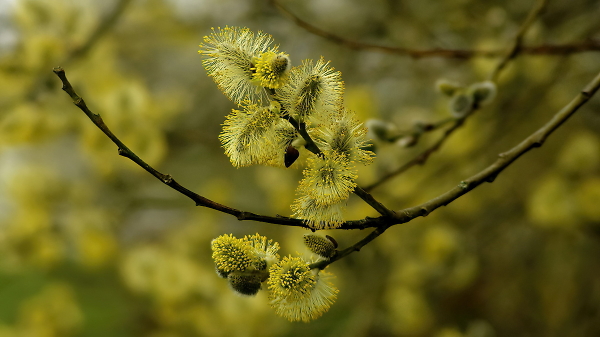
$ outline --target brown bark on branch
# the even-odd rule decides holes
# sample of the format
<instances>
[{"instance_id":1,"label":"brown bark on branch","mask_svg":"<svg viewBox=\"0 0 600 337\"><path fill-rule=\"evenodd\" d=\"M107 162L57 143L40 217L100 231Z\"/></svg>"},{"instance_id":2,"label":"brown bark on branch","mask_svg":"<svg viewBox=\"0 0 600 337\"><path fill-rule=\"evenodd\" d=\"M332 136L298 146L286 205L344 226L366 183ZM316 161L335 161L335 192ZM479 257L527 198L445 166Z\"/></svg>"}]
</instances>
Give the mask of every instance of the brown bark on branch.
<instances>
[{"instance_id":1,"label":"brown bark on branch","mask_svg":"<svg viewBox=\"0 0 600 337\"><path fill-rule=\"evenodd\" d=\"M62 68L58 67L52 70L62 81L62 88L71 98L76 106L85 113L96 126L109 138L118 146L118 154L131 160L165 184L194 201L197 206L202 206L235 216L239 220L251 220L281 225L302 227L309 228L302 220L279 216L275 217L259 215L251 212L243 211L220 204L202 196L184 187L174 180L170 175L159 172L140 158L131 150L116 136L112 132L106 125L100 115L92 112L87 106L84 100L78 96L66 76L65 72Z\"/></svg>"},{"instance_id":2,"label":"brown bark on branch","mask_svg":"<svg viewBox=\"0 0 600 337\"><path fill-rule=\"evenodd\" d=\"M500 173L520 157L532 149L541 147L548 137L594 95L600 89L600 72L575 98L558 112L543 126L514 147L498 155L498 159L494 163L473 176L462 181L454 188L420 205L396 211L396 217L391 220L387 219L381 223L380 218L368 219L362 225L366 227L376 227L376 229L363 239L355 244L341 251L330 259L312 264L311 268L324 268L331 263L361 248L380 235L391 226L408 222L418 217L426 216L438 208L447 205L485 182L493 182ZM373 226L376 222L378 225Z\"/></svg>"},{"instance_id":3,"label":"brown bark on branch","mask_svg":"<svg viewBox=\"0 0 600 337\"><path fill-rule=\"evenodd\" d=\"M513 148L501 154L496 162L480 172L469 178L460 182L456 187L449 191L420 205L396 211L393 216L368 217L360 220L346 221L339 229L361 229L383 227L387 227L408 222L418 217L425 216L441 206L445 206L485 182L492 182L500 172L525 153L536 147L540 147L551 133L561 125L596 93L600 87L600 72L575 98L542 127ZM54 69L54 73L60 78L63 84L63 90L69 94L75 105L83 111L97 127L109 137L119 147L119 154L130 159L165 184L195 201L197 205L207 207L218 211L236 216L239 220L250 220L281 225L303 227L308 228L302 220L279 216L275 217L259 215L254 213L238 210L215 202L191 191L177 183L170 175L161 173L143 161L115 136L104 123L101 116L90 111L82 98L77 95L66 77L64 70L59 67Z\"/></svg>"}]
</instances>

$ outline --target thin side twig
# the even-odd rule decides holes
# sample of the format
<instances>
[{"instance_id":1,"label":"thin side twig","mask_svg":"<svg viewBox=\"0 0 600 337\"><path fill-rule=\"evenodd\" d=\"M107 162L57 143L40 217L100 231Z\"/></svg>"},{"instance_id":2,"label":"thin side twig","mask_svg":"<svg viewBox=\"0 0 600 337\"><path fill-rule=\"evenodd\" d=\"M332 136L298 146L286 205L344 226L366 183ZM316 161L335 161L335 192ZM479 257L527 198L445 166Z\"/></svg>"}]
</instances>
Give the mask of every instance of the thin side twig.
<instances>
[{"instance_id":1,"label":"thin side twig","mask_svg":"<svg viewBox=\"0 0 600 337\"><path fill-rule=\"evenodd\" d=\"M451 127L445 130L438 140L432 145L421 152L416 156L404 164L383 176L366 188L368 192L397 176L405 172L412 167L418 165L423 165L429 158L432 154L439 150L452 134L464 124L467 118L475 113L480 107L475 105L470 113L462 118L455 120ZM542 14L548 4L548 0L539 0L531 10L517 32L510 47L503 58L497 64L491 72L489 76L491 81L497 81L499 75L505 68L508 63L516 58L522 50L523 37L536 19Z\"/></svg>"},{"instance_id":2,"label":"thin side twig","mask_svg":"<svg viewBox=\"0 0 600 337\"><path fill-rule=\"evenodd\" d=\"M530 11L528 15L520 27L516 35L513 40L512 46L506 54L498 64L489 76L489 80L496 82L500 73L505 67L512 59L516 58L522 49L523 39L525 35L531 26L537 19L545 10L548 4L548 0L539 0L536 4L534 8Z\"/></svg>"},{"instance_id":3,"label":"thin side twig","mask_svg":"<svg viewBox=\"0 0 600 337\"><path fill-rule=\"evenodd\" d=\"M132 0L120 0L115 6L110 13L106 16L82 45L72 51L65 60L66 63L79 59L87 54L97 42L103 38L114 26L122 16L125 11L132 2Z\"/></svg>"},{"instance_id":4,"label":"thin side twig","mask_svg":"<svg viewBox=\"0 0 600 337\"><path fill-rule=\"evenodd\" d=\"M403 56L407 56L414 59L429 58L447 58L461 60L466 60L477 57L484 58L493 58L500 57L504 55L503 49L487 50L451 49L442 48L422 49L413 49L409 48L388 46L351 40L319 28L302 19L290 11L281 4L279 0L269 0L273 6L277 8L280 12L298 26L315 35L326 39L334 43L356 50L368 50ZM591 40L578 43L552 44L545 44L534 46L521 46L520 53L531 55L566 55L585 52L595 52L600 51L600 41Z\"/></svg>"},{"instance_id":5,"label":"thin side twig","mask_svg":"<svg viewBox=\"0 0 600 337\"><path fill-rule=\"evenodd\" d=\"M514 147L505 152L499 154L495 162L478 173L462 181L454 188L420 205L396 211L397 216L391 221L380 222L374 225L376 229L359 242L339 252L330 259L311 264L311 268L317 268L321 269L341 258L361 249L362 247L375 239L391 226L408 222L418 217L426 216L440 207L445 206L486 182L492 183L500 173L524 154L535 148L541 147L550 135L565 122L600 89L600 72L594 79L570 102L558 112L544 125ZM367 219L375 223L378 219Z\"/></svg>"},{"instance_id":6,"label":"thin side twig","mask_svg":"<svg viewBox=\"0 0 600 337\"><path fill-rule=\"evenodd\" d=\"M381 177L375 182L365 188L365 190L370 191L378 187L393 178L403 173L412 167L418 165L424 165L430 156L441 148L443 144L447 141L451 134L462 126L465 120L463 117L454 121L451 127L445 130L441 137L431 146L421 152L416 156L399 167Z\"/></svg>"},{"instance_id":7,"label":"thin side twig","mask_svg":"<svg viewBox=\"0 0 600 337\"><path fill-rule=\"evenodd\" d=\"M596 93L600 87L600 72L581 92L577 97L562 109L546 124L515 147L501 154L495 163L473 176L459 183L458 186L443 194L420 205L396 211L394 217L382 216L374 218L369 217L359 220L347 221L338 229L358 229L377 228L374 232L353 246L352 251L356 251L382 233L391 226L408 222L418 217L426 216L437 208L447 205L481 184L485 182L492 182L500 172L525 153L534 148L541 146L550 134L561 125ZM56 67L53 72L62 80L63 89L72 99L75 105L83 111L97 127L109 137L119 147L119 154L130 159L165 184L194 201L198 205L236 216L240 220L250 220L281 225L302 227L307 228L303 220L284 217L271 217L238 210L215 202L190 191L177 183L170 175L162 174L143 161L136 155L112 133L104 123L101 116L90 111L82 98L78 96L67 79L64 70ZM350 253L349 247L330 260L332 262Z\"/></svg>"},{"instance_id":8,"label":"thin side twig","mask_svg":"<svg viewBox=\"0 0 600 337\"><path fill-rule=\"evenodd\" d=\"M293 117L285 113L286 117L285 117L290 123L293 126L306 142L305 148L313 153L317 155L322 155L322 152L318 146L311 137L306 129L305 123L296 121ZM353 190L353 193L363 200L375 210L383 216L394 216L394 212L378 201L364 189L358 186Z\"/></svg>"}]
</instances>

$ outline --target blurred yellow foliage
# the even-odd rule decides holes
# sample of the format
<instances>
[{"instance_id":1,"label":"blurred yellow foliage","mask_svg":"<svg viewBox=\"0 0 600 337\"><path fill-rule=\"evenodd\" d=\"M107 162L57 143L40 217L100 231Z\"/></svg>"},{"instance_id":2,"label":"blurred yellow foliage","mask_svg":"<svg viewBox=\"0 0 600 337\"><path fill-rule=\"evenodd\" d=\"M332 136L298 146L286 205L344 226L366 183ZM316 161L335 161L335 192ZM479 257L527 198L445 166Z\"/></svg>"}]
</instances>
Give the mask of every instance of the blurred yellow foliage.
<instances>
[{"instance_id":1,"label":"blurred yellow foliage","mask_svg":"<svg viewBox=\"0 0 600 337\"><path fill-rule=\"evenodd\" d=\"M80 330L83 318L82 313L76 302L74 295L71 289L68 285L60 283L49 284L37 295L28 299L21 304L19 310L16 325L9 327L0 325L0 336L6 337L29 336L49 337L70 336L74 335Z\"/></svg>"}]
</instances>

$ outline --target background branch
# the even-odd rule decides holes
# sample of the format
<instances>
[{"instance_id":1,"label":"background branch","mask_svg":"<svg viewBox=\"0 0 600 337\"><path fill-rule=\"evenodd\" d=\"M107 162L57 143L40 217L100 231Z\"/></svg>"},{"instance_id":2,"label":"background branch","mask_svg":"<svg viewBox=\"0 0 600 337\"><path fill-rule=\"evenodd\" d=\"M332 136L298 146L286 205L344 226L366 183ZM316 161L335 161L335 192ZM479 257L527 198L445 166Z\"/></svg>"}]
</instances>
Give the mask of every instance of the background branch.
<instances>
[{"instance_id":1,"label":"background branch","mask_svg":"<svg viewBox=\"0 0 600 337\"><path fill-rule=\"evenodd\" d=\"M66 63L79 59L87 54L98 41L107 34L118 21L120 19L127 8L132 2L132 0L120 0L114 7L110 13L106 16L82 45L75 49L68 55L64 61Z\"/></svg>"},{"instance_id":2,"label":"background branch","mask_svg":"<svg viewBox=\"0 0 600 337\"><path fill-rule=\"evenodd\" d=\"M454 121L453 125L449 128L445 130L443 134L433 145L426 149L410 160L396 169L386 174L380 178L375 182L365 188L365 190L370 191L406 171L412 167L418 165L423 165L433 153L440 149L452 133L461 127L464 123L465 119L461 118Z\"/></svg>"},{"instance_id":3,"label":"background branch","mask_svg":"<svg viewBox=\"0 0 600 337\"><path fill-rule=\"evenodd\" d=\"M450 136L464 124L467 118L477 111L480 107L475 105L470 112L462 118L456 119L450 128L446 129L437 141L431 146L420 153L412 159L394 170L384 175L380 179L365 188L368 192L393 178L405 172L412 167L418 165L423 165L433 153L439 150ZM548 4L548 0L539 0L529 13L519 29L510 48L489 75L490 80L495 82L502 71L510 61L515 59L522 50L522 46L523 38L527 31L538 16L542 14Z\"/></svg>"},{"instance_id":4,"label":"background branch","mask_svg":"<svg viewBox=\"0 0 600 337\"><path fill-rule=\"evenodd\" d=\"M500 73L509 62L517 56L522 48L522 44L524 36L535 20L543 13L547 6L549 0L539 0L536 5L529 13L525 20L520 27L514 39L511 47L508 52L501 60L489 77L489 80L496 82Z\"/></svg>"},{"instance_id":5,"label":"background branch","mask_svg":"<svg viewBox=\"0 0 600 337\"><path fill-rule=\"evenodd\" d=\"M417 49L387 46L357 41L345 38L319 28L311 24L294 14L286 8L277 0L269 0L273 6L277 8L283 15L300 27L311 33L348 48L358 50L368 50L409 57L416 59L437 57L442 58L449 58L461 60L465 60L476 57L491 58L501 57L504 53L504 49L488 50L450 49L445 48ZM566 55L585 52L595 52L600 51L600 41L591 40L577 43L555 44L545 44L534 46L520 46L520 53L531 55Z\"/></svg>"},{"instance_id":6,"label":"background branch","mask_svg":"<svg viewBox=\"0 0 600 337\"><path fill-rule=\"evenodd\" d=\"M122 16L126 9L131 4L132 0L119 0L108 15L106 15L90 35L82 45L74 49L68 53L61 63L62 64L67 64L75 62L86 56L91 49L110 31ZM52 75L44 72L44 74L40 74L40 78L33 83L36 83L25 95L26 100L33 101L44 91L51 87L50 82L51 84Z\"/></svg>"}]
</instances>

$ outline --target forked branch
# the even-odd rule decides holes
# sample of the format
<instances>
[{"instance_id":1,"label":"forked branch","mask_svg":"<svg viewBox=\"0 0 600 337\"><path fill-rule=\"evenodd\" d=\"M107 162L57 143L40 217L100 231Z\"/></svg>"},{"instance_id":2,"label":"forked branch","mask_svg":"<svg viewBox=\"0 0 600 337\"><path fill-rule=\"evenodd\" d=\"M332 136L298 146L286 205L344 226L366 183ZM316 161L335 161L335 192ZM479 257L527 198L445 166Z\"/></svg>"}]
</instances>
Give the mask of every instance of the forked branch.
<instances>
[{"instance_id":1,"label":"forked branch","mask_svg":"<svg viewBox=\"0 0 600 337\"><path fill-rule=\"evenodd\" d=\"M500 154L496 162L469 178L461 182L454 188L420 205L397 211L393 216L385 216L345 222L339 229L363 229L371 227L377 228L359 242L341 251L331 259L312 264L312 268L324 268L329 264L359 250L380 235L391 226L408 222L418 217L426 216L441 206L445 206L485 182L493 182L502 171L521 156L533 148L540 147L548 137L594 95L600 87L600 72L573 100L562 109L548 122L512 149ZM136 155L112 133L102 120L101 116L90 111L82 98L77 95L68 80L62 68L55 68L54 72L61 80L63 84L62 89L69 94L76 106L82 110L99 129L103 132L118 146L119 154L130 159L165 184L196 202L196 205L210 208L218 211L236 216L240 220L251 220L282 225L302 227L308 228L301 219L294 219L286 217L273 217L242 211L223 205L201 196L180 185L171 176L159 172L146 163Z\"/></svg>"},{"instance_id":2,"label":"forked branch","mask_svg":"<svg viewBox=\"0 0 600 337\"><path fill-rule=\"evenodd\" d=\"M397 211L396 216L392 221L386 221L382 223L372 232L359 242L339 252L330 259L314 263L310 267L322 269L341 258L361 249L365 245L380 235L391 226L408 222L418 217L426 216L438 208L449 204L485 182L492 183L502 171L524 154L534 148L541 147L548 137L594 95L600 89L600 72L575 98L552 117L546 124L509 150L500 154L494 163L473 176L462 181L454 188L420 205Z\"/></svg>"}]
</instances>

